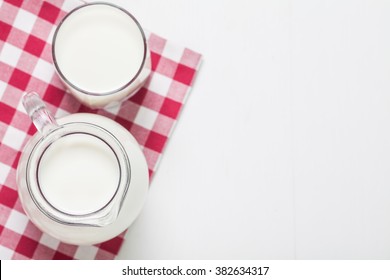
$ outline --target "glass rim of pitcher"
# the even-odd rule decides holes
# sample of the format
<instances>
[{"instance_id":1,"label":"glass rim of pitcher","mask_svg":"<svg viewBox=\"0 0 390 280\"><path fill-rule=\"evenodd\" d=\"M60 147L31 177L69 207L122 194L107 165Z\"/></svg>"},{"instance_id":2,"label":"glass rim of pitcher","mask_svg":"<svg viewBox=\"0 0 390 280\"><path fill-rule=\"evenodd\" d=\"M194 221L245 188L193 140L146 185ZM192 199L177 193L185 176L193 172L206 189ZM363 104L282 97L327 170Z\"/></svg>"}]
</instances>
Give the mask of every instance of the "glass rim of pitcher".
<instances>
[{"instance_id":1,"label":"glass rim of pitcher","mask_svg":"<svg viewBox=\"0 0 390 280\"><path fill-rule=\"evenodd\" d=\"M53 63L57 72L62 79L71 87L84 94L94 96L108 96L119 92L125 89L133 83L138 77L141 73L145 65L147 57L148 50L145 33L142 27L136 18L129 12L125 9L115 4L110 3L102 1L96 2L83 4L75 8L68 13L60 22L56 28L53 36L52 43L52 53ZM135 75L124 85L116 89L110 91L99 93L89 91L81 88L77 86L64 76L58 64L55 53L55 46L57 35L62 25L66 20L69 17L75 12L81 9L93 5L105 5L113 7L118 9L128 15L134 22L137 26L142 35L143 47L143 58L139 68Z\"/></svg>"},{"instance_id":2,"label":"glass rim of pitcher","mask_svg":"<svg viewBox=\"0 0 390 280\"><path fill-rule=\"evenodd\" d=\"M130 186L131 174L131 166L124 147L112 133L99 125L85 122L72 122L61 125L57 128L52 130L47 134L42 136L33 147L27 161L26 178L27 188L33 201L40 211L49 218L63 224L71 225L102 226L112 223L118 215L122 205L123 200ZM80 214L68 213L55 207L44 195L39 184L39 178L38 173L40 162L47 149L57 140L73 134L86 134L97 138L106 144L114 154L118 163L119 171L119 178L118 185L113 195L107 203L98 209L88 213ZM86 126L93 129L96 133L86 132ZM39 160L37 164L31 163L35 160ZM100 131L104 134L97 135ZM82 130L80 126L84 126Z\"/></svg>"}]
</instances>

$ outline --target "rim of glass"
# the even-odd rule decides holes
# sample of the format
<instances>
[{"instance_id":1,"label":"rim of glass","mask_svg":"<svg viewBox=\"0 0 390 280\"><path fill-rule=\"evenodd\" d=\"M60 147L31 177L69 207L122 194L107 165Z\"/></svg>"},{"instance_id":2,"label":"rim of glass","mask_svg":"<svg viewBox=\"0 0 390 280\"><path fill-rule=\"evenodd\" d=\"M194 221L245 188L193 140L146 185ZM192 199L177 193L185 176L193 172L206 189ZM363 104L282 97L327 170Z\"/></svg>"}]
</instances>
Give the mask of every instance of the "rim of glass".
<instances>
[{"instance_id":1,"label":"rim of glass","mask_svg":"<svg viewBox=\"0 0 390 280\"><path fill-rule=\"evenodd\" d=\"M131 166L126 152L123 146L113 134L102 127L94 124L82 122L72 122L63 125L52 131L46 136L39 139L32 149L27 161L26 178L27 188L33 201L40 211L51 219L63 224L74 225L102 226L113 222L119 213L124 198L130 185L131 173ZM47 200L42 191L40 186L38 172L41 159L48 148L57 140L63 137L66 137L73 134L84 134L98 139L110 148L117 160L119 171L118 185L114 194L105 205L91 212L80 214L67 213L59 209L53 205ZM86 131L86 126L96 132ZM79 127L84 125L84 129ZM37 164L33 163L37 160Z\"/></svg>"},{"instance_id":2,"label":"rim of glass","mask_svg":"<svg viewBox=\"0 0 390 280\"><path fill-rule=\"evenodd\" d=\"M136 18L129 12L125 9L117 5L111 3L103 2L92 2L94 3L89 3L79 6L72 10L61 20L59 24L55 30L52 41L52 56L55 68L56 68L57 72L60 76L68 85L77 90L85 94L93 96L105 96L109 95L114 94L128 87L135 81L142 71L144 67L146 61L147 55L147 46L146 37L144 32L141 26ZM134 21L138 28L141 33L143 41L144 49L144 53L143 57L142 62L137 72L132 79L124 85L117 89L106 92L98 93L88 91L81 88L75 85L65 77L60 68L57 61L55 53L55 46L57 35L61 27L68 17L72 15L75 12L79 10L94 5L103 5L110 6L114 8L118 9L126 14Z\"/></svg>"}]
</instances>

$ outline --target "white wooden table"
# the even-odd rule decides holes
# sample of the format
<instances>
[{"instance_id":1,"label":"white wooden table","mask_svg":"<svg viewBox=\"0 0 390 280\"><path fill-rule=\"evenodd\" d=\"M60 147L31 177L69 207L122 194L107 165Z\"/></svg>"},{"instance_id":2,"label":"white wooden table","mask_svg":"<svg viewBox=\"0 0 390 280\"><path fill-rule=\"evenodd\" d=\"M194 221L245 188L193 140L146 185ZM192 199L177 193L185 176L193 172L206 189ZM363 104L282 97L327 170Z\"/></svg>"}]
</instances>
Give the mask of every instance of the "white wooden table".
<instances>
[{"instance_id":1,"label":"white wooden table","mask_svg":"<svg viewBox=\"0 0 390 280\"><path fill-rule=\"evenodd\" d=\"M136 16L146 29L202 53L204 60L196 82L153 181L146 206L136 223L129 229L126 241L119 255L120 259L390 259L390 2L385 0L330 0L326 1L250 0L233 1L179 0L117 0L112 2L124 6Z\"/></svg>"}]
</instances>

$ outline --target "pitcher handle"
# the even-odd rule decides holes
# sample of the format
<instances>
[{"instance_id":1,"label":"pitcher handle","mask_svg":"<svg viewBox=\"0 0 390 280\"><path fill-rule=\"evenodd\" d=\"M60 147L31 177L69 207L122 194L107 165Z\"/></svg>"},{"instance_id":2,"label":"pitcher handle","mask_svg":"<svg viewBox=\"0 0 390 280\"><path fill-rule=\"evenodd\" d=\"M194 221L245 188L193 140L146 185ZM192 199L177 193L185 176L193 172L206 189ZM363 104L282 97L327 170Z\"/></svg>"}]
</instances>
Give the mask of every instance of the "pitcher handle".
<instances>
[{"instance_id":1,"label":"pitcher handle","mask_svg":"<svg viewBox=\"0 0 390 280\"><path fill-rule=\"evenodd\" d=\"M47 110L46 106L42 100L36 92L28 92L23 95L22 99L22 103L27 113L33 122L38 131L43 135L47 135L51 131L55 129L59 128L59 126L54 118L51 113Z\"/></svg>"}]
</instances>

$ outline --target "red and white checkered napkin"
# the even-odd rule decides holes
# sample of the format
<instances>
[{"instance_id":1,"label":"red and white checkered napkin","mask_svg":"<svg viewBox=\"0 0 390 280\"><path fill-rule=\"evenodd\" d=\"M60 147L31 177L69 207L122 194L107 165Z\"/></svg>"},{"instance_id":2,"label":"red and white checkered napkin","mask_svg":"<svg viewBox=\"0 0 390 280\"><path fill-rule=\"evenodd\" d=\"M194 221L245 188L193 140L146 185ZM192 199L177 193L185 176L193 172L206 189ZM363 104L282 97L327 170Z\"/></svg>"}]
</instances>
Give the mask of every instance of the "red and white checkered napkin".
<instances>
[{"instance_id":1,"label":"red and white checkered napkin","mask_svg":"<svg viewBox=\"0 0 390 280\"><path fill-rule=\"evenodd\" d=\"M52 63L50 42L56 25L66 14L66 13L81 2L58 0L43 2L39 0L0 0L0 178L0 259L111 259L116 256L123 241L124 234L104 243L93 246L76 246L64 244L37 229L28 219L24 213L17 195L16 176L16 169L23 145L37 131L21 105L21 96L26 91L35 91L39 93L52 112L58 117L77 112L92 112L106 116L120 123L132 133L142 147L148 163L150 176L155 172L164 148L189 92L200 62L201 55L186 48L179 47L152 33L147 34L152 57L152 72L150 80L140 92L119 107L109 110L92 110L80 105L70 94L66 93L64 87L55 73Z\"/></svg>"}]
</instances>

